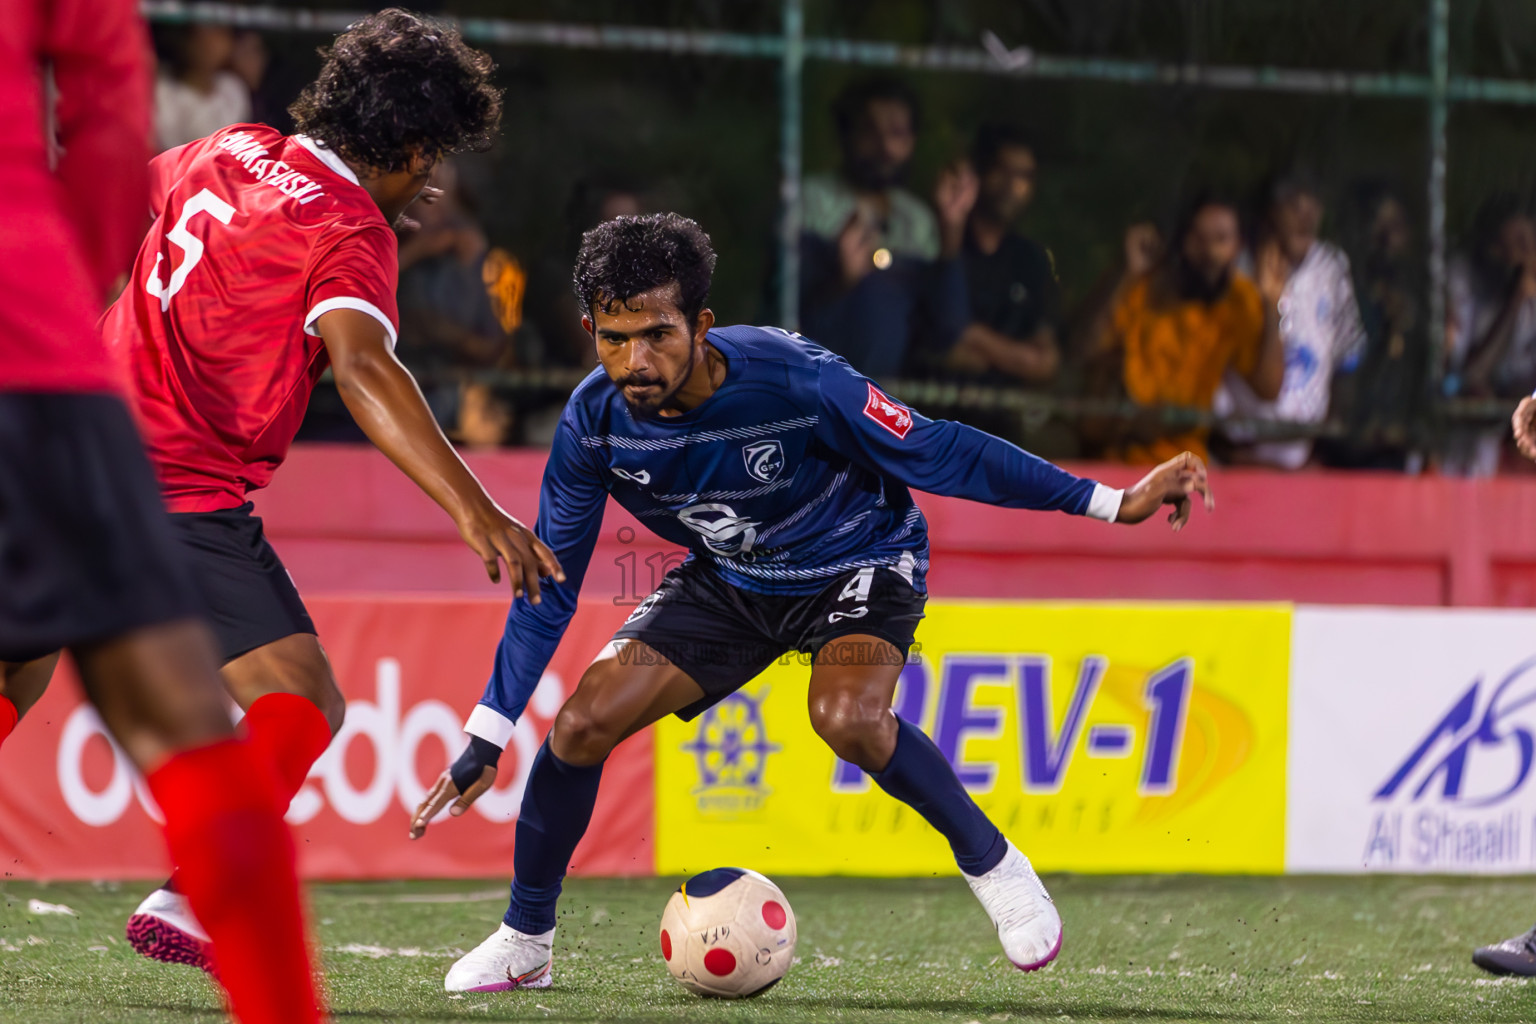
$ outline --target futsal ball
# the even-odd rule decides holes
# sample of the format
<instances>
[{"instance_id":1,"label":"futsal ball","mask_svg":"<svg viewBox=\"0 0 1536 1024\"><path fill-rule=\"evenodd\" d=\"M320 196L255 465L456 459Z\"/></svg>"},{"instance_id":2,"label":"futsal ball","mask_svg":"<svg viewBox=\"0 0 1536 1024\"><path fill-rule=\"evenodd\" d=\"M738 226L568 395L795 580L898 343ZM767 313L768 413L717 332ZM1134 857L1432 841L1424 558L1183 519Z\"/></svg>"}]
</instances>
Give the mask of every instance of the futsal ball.
<instances>
[{"instance_id":1,"label":"futsal ball","mask_svg":"<svg viewBox=\"0 0 1536 1024\"><path fill-rule=\"evenodd\" d=\"M694 876L672 894L661 920L660 947L670 973L683 985L697 994L726 998L748 997L761 993L782 979L792 960L796 942L796 921L782 890L760 873L738 868L718 868Z\"/></svg>"}]
</instances>

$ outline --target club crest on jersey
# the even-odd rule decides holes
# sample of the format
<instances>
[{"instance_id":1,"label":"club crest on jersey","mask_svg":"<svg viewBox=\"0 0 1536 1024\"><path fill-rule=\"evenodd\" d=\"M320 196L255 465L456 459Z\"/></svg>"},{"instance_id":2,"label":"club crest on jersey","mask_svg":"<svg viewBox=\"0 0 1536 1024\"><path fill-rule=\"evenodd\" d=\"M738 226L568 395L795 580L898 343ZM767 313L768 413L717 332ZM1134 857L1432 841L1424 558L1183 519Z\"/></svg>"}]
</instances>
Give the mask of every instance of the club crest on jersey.
<instances>
[{"instance_id":1,"label":"club crest on jersey","mask_svg":"<svg viewBox=\"0 0 1536 1024\"><path fill-rule=\"evenodd\" d=\"M764 483L771 483L780 475L785 465L785 458L781 442L777 438L744 445L742 451L747 470L752 477Z\"/></svg>"},{"instance_id":2,"label":"club crest on jersey","mask_svg":"<svg viewBox=\"0 0 1536 1024\"><path fill-rule=\"evenodd\" d=\"M869 383L867 403L863 414L900 439L904 439L913 425L912 413L904 406L884 394L873 383Z\"/></svg>"},{"instance_id":3,"label":"club crest on jersey","mask_svg":"<svg viewBox=\"0 0 1536 1024\"><path fill-rule=\"evenodd\" d=\"M659 603L662 595L658 592L654 592L642 600L640 604L635 608L625 620L625 626L645 616Z\"/></svg>"}]
</instances>

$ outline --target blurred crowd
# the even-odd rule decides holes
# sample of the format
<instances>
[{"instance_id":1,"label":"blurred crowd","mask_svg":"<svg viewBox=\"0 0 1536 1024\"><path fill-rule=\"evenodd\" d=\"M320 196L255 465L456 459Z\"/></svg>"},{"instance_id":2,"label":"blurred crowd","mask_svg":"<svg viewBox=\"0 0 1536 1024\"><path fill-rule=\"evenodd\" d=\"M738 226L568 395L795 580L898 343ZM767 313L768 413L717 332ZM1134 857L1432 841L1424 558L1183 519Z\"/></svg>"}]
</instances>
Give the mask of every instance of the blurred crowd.
<instances>
[{"instance_id":1,"label":"blurred crowd","mask_svg":"<svg viewBox=\"0 0 1536 1024\"><path fill-rule=\"evenodd\" d=\"M1279 169L1257 198L1204 190L1189 195L1168 224L1128 224L1118 263L1069 308L1048 242L1019 230L1044 168L1029 135L1015 124L982 124L968 155L943 168L926 200L905 185L919 130L918 103L901 79L872 77L847 88L834 111L841 152L838 171L806 180L801 314L804 331L878 377L926 378L986 384L1061 399L1071 415L982 411L969 418L1042 454L1152 462L1189 448L1225 462L1295 469L1314 463L1414 468L1418 455L1408 436L1427 369L1416 250L1403 203L1385 187L1361 191L1357 216L1367 223L1354 264L1341 246L1324 238L1325 191L1302 167ZM1452 317L1468 320L1450 351L1460 394L1514 398L1536 387L1536 365L1522 367L1508 306L1511 268L1522 265L1500 242L1483 255L1484 268L1456 272L1469 281L1464 302L1453 288ZM1456 452L1458 471L1500 454L1501 435ZM1351 422L1350 443L1313 438L1329 418Z\"/></svg>"},{"instance_id":2,"label":"blurred crowd","mask_svg":"<svg viewBox=\"0 0 1536 1024\"><path fill-rule=\"evenodd\" d=\"M1052 173L1025 128L1008 122L978 125L968 152L943 167L925 194L909 180L922 126L918 99L899 77L870 77L847 85L830 110L839 150L836 169L803 180L798 329L878 380L956 386L973 400L946 404L942 411L1054 458L1098 458L1146 463L1188 448L1225 462L1289 469L1323 465L1483 475L1515 468L1505 428L1442 425L1429 440L1421 428L1434 398L1512 400L1536 390L1536 218L1515 198L1491 198L1447 271L1444 359L1433 366L1428 347L1425 250L1401 193L1371 181L1335 196L1301 165L1276 168L1257 196L1194 188L1163 223L1126 224L1115 265L1097 279L1062 282L1050 243L1023 230L1041 176ZM557 388L537 393L503 386L510 371L572 371L596 365L568 284L580 232L608 218L652 210L659 188L596 172L565 196L567 233L558 249L521 254L491 245L476 215L476 199L451 161L436 172L444 201L412 212L421 226L400 239L400 357L413 369L449 435L467 446L547 443L562 402ZM161 61L156 129L164 149L247 119L283 126L288 93L259 34L200 24L156 32ZM309 436L345 436L322 421Z\"/></svg>"}]
</instances>

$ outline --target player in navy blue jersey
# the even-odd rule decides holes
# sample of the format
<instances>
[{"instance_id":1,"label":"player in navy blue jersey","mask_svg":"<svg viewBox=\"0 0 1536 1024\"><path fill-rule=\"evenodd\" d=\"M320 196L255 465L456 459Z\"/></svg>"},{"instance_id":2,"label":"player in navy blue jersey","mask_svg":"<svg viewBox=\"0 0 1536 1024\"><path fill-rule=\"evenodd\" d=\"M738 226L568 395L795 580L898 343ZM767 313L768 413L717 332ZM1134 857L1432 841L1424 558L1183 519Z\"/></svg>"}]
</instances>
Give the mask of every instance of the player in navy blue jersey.
<instances>
[{"instance_id":1,"label":"player in navy blue jersey","mask_svg":"<svg viewBox=\"0 0 1536 1024\"><path fill-rule=\"evenodd\" d=\"M928 545L925 519L908 489L1136 524L1168 503L1175 531L1186 523L1196 494L1212 505L1204 465L1190 453L1173 459L1124 492L1072 475L997 438L957 423L928 419L891 398L839 357L801 337L775 328L716 327L705 305L715 258L705 232L687 218L667 214L612 220L586 233L575 271L576 290L602 365L575 390L559 423L544 476L536 532L565 568L566 580L545 585L541 605L515 599L485 694L468 719L469 746L418 808L411 826L415 838L444 806L459 815L494 782L496 762L572 616L610 494L659 536L687 547L691 553L633 613L581 679L531 766L516 831L511 905L497 932L453 966L444 985L452 992L549 986L556 899L570 858L591 817L604 760L619 741L671 713L689 720L738 689L789 650L810 654L809 708L813 728L839 756L867 771L882 789L911 806L950 841L960 868L995 924L1007 956L1023 970L1038 969L1057 956L1062 921L1028 861L981 812L929 737L891 712L893 692L925 603Z\"/></svg>"}]
</instances>

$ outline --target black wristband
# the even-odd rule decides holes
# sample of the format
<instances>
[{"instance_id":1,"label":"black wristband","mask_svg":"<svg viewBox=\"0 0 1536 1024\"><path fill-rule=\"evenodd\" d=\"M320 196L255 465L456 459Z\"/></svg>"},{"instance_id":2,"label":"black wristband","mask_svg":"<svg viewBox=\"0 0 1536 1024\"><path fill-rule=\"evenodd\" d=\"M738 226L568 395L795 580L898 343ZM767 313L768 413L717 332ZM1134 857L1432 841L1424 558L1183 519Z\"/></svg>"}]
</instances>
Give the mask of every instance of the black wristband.
<instances>
[{"instance_id":1,"label":"black wristband","mask_svg":"<svg viewBox=\"0 0 1536 1024\"><path fill-rule=\"evenodd\" d=\"M471 735L467 747L449 769L450 777L461 795L480 778L484 768L496 766L503 749L478 736Z\"/></svg>"}]
</instances>

